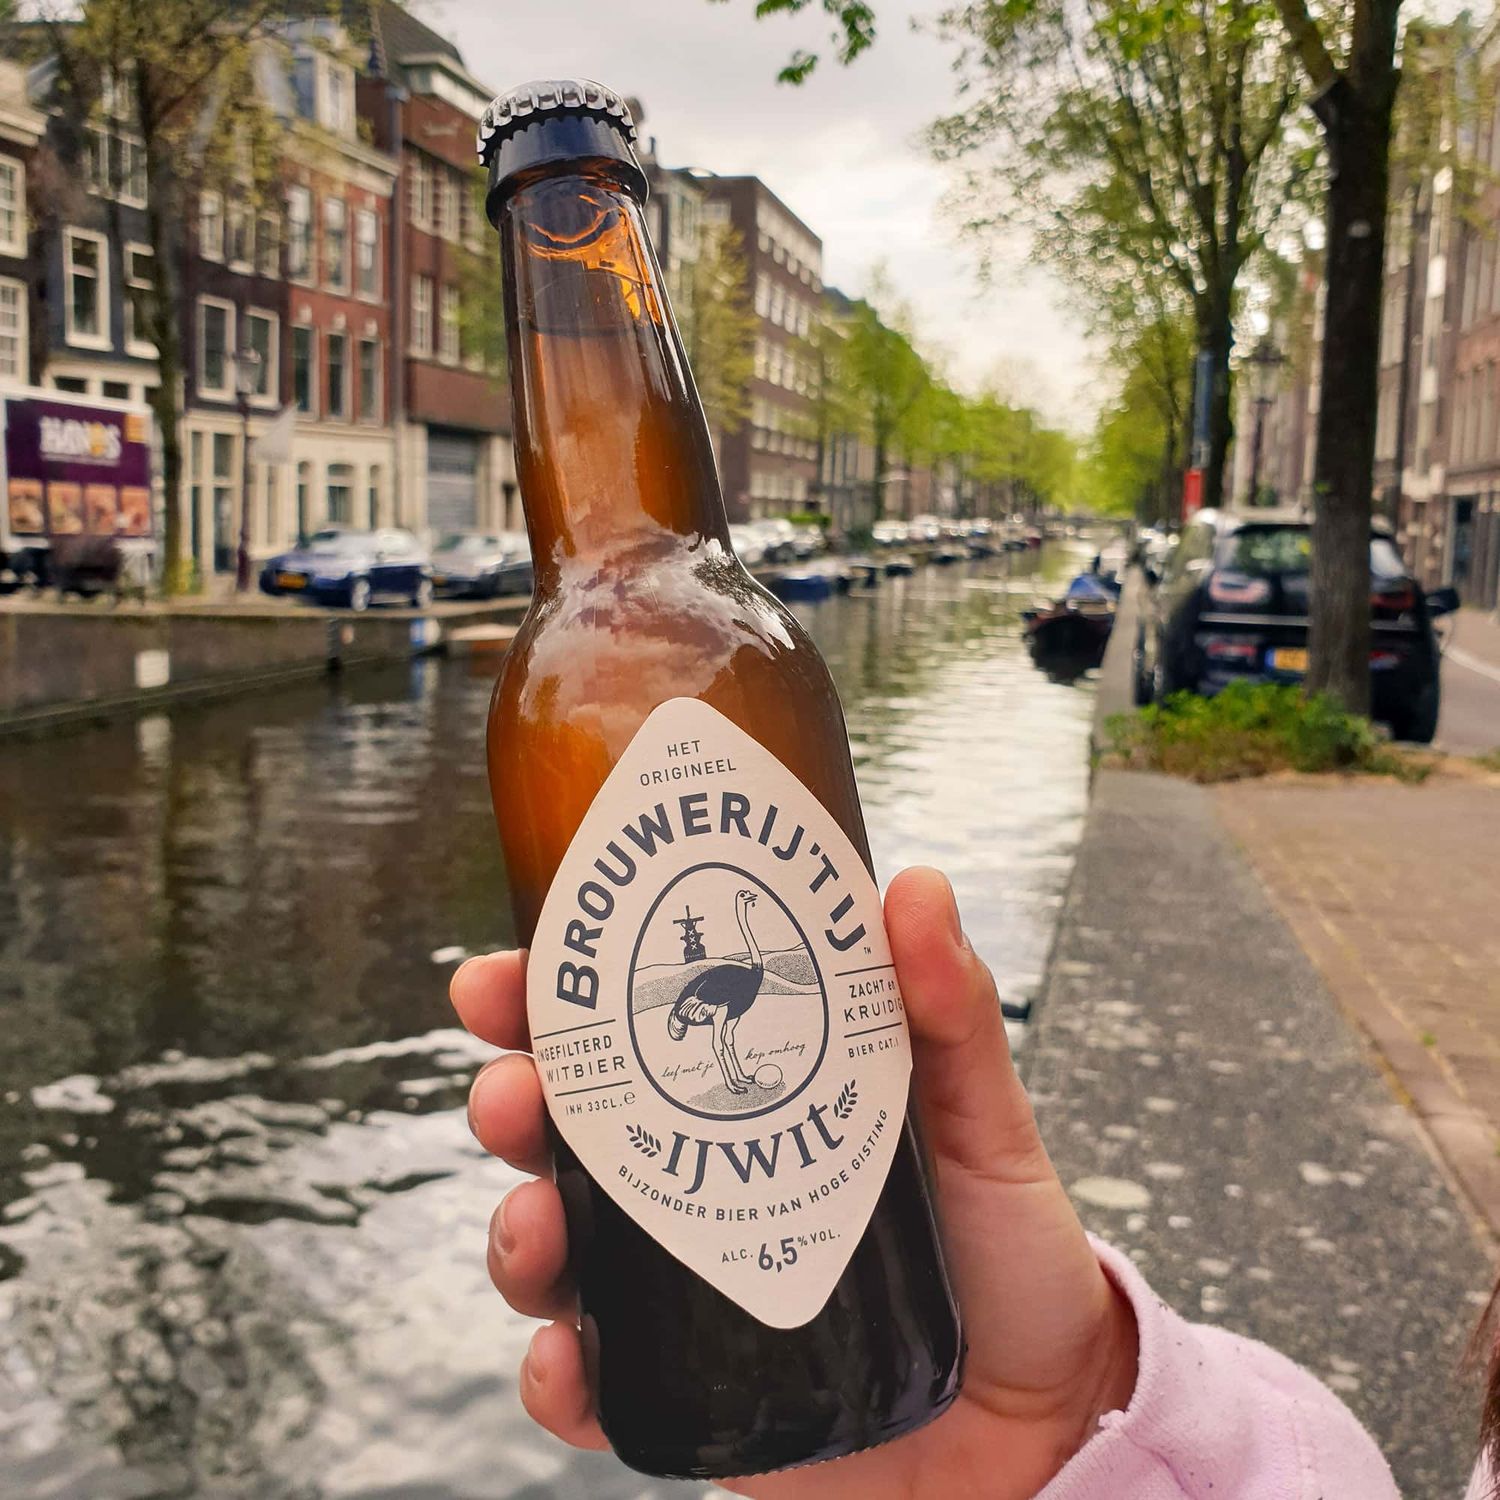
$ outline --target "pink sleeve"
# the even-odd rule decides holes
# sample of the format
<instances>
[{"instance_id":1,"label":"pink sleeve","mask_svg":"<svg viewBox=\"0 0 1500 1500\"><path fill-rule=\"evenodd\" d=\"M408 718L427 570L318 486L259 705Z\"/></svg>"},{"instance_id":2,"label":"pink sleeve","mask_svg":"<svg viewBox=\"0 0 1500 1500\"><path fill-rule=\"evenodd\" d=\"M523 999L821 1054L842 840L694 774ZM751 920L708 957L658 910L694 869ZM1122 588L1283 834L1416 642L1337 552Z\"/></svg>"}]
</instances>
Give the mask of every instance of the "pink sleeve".
<instances>
[{"instance_id":1,"label":"pink sleeve","mask_svg":"<svg viewBox=\"0 0 1500 1500\"><path fill-rule=\"evenodd\" d=\"M1127 1410L1105 1414L1097 1433L1041 1493L1036 1500L1343 1500L1400 1500L1393 1478L1373 1441L1349 1410L1319 1381L1267 1346L1219 1329L1188 1323L1156 1297L1124 1255L1095 1241L1102 1266L1133 1307L1139 1328L1140 1356L1137 1386Z\"/></svg>"}]
</instances>

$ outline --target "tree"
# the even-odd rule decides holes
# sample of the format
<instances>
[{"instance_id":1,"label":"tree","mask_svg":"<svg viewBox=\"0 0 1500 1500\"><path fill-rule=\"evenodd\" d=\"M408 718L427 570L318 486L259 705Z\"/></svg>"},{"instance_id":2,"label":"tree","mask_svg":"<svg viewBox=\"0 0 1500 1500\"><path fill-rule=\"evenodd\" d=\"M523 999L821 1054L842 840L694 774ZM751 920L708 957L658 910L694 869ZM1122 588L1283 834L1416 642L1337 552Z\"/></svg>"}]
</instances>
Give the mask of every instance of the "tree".
<instances>
[{"instance_id":1,"label":"tree","mask_svg":"<svg viewBox=\"0 0 1500 1500\"><path fill-rule=\"evenodd\" d=\"M1205 499L1217 504L1232 427L1229 377L1237 288L1310 171L1311 161L1284 129L1296 96L1293 68L1279 49L1273 14L1264 0L1205 0L1192 7L1127 0L971 0L944 13L941 30L960 44L961 108L935 126L931 140L942 159L974 163L963 183L967 225L975 231L1017 221L1036 232L1038 250L1103 312L1135 298L1189 308L1212 373Z\"/></svg>"},{"instance_id":2,"label":"tree","mask_svg":"<svg viewBox=\"0 0 1500 1500\"><path fill-rule=\"evenodd\" d=\"M863 414L863 423L873 445L875 461L875 518L884 515L891 452L902 436L902 425L930 382L930 371L906 330L910 325L909 309L892 301L890 283L884 272L878 269L872 277L871 296L888 306L887 322L870 299L854 302L847 326L845 349L851 391Z\"/></svg>"},{"instance_id":3,"label":"tree","mask_svg":"<svg viewBox=\"0 0 1500 1500\"><path fill-rule=\"evenodd\" d=\"M136 134L143 143L147 234L151 250L151 288L142 310L157 359L157 384L150 399L159 433L165 506L163 587L169 595L187 589L193 562L183 554L181 416L182 350L176 273L183 229L195 194L205 180L229 180L248 209L274 186L281 124L257 88L256 58L275 43L287 25L287 5L270 0L85 0L80 6L44 11L32 33L56 65L51 103L63 120L61 138L76 170L90 122L104 116ZM316 0L307 0L296 12L306 20L318 14ZM118 153L109 153L111 172L119 172Z\"/></svg>"},{"instance_id":4,"label":"tree","mask_svg":"<svg viewBox=\"0 0 1500 1500\"><path fill-rule=\"evenodd\" d=\"M739 235L729 224L704 224L700 234L698 255L687 273L685 295L676 309L685 350L710 427L716 434L736 432L750 413L748 386L754 367L754 343L759 321L747 297L745 259Z\"/></svg>"}]
</instances>

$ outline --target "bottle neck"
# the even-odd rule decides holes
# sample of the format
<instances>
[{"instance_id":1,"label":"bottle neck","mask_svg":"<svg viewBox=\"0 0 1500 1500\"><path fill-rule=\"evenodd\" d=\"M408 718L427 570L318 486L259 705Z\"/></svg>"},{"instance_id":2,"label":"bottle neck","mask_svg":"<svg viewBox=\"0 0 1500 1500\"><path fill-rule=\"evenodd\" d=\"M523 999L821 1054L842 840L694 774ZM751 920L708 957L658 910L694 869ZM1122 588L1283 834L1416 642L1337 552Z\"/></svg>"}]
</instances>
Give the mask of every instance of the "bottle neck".
<instances>
[{"instance_id":1,"label":"bottle neck","mask_svg":"<svg viewBox=\"0 0 1500 1500\"><path fill-rule=\"evenodd\" d=\"M708 431L646 234L640 202L605 167L538 178L516 189L500 209L508 345L511 362L517 468L540 590L552 588L570 559L595 568L632 552L659 552L696 541L716 540L728 548L727 523Z\"/></svg>"}]
</instances>

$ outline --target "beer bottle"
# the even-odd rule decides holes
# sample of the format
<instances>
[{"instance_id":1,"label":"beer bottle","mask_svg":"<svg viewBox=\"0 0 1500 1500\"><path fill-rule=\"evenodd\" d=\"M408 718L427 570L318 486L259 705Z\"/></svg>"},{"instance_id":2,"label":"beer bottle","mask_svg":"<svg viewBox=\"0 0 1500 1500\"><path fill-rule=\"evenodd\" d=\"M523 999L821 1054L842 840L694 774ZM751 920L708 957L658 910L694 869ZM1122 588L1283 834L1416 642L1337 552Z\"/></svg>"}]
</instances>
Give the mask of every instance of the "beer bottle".
<instances>
[{"instance_id":1,"label":"beer bottle","mask_svg":"<svg viewBox=\"0 0 1500 1500\"><path fill-rule=\"evenodd\" d=\"M653 1475L707 1478L746 1474L841 1456L904 1434L944 1410L958 1392L963 1344L924 1165L907 1108L911 1047L881 917L840 705L826 665L797 621L744 571L732 549L709 436L644 226L645 187L627 106L595 83L548 81L497 98L480 125L489 218L500 235L518 472L535 566L535 594L495 689L488 726L489 777L519 931L529 949L527 1001L532 1044L547 1103L590 1372L602 1427L624 1462Z\"/></svg>"}]
</instances>

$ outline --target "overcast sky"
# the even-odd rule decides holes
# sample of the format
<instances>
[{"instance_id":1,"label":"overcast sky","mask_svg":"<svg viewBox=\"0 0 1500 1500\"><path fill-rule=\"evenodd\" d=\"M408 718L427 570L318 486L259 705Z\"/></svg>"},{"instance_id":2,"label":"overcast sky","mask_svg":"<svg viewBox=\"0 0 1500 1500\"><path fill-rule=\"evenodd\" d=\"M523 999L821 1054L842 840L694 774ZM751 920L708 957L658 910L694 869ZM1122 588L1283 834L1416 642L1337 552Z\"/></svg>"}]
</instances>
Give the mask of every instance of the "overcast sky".
<instances>
[{"instance_id":1,"label":"overcast sky","mask_svg":"<svg viewBox=\"0 0 1500 1500\"><path fill-rule=\"evenodd\" d=\"M821 15L754 19L752 0L418 0L411 6L424 21L459 44L471 73L497 90L537 77L591 77L644 103L643 134L654 135L664 164L759 175L823 240L825 281L855 295L863 290L872 264L884 258L900 293L913 304L920 339L962 385L973 388L998 369L1006 392L1040 405L1052 420L1083 429L1101 395L1087 345L1076 322L1066 315L1066 290L1024 261L1024 246L1002 257L992 287L980 292L972 255L940 215L944 173L926 157L918 139L921 128L951 105L955 93L948 49L932 37L911 32L910 19L938 8L921 0L886 0L876 6L882 31L874 47L848 70L826 54L827 27ZM776 72L798 45L825 52L821 66L800 89L776 84Z\"/></svg>"}]
</instances>

